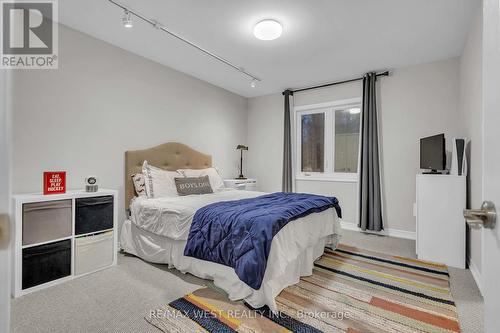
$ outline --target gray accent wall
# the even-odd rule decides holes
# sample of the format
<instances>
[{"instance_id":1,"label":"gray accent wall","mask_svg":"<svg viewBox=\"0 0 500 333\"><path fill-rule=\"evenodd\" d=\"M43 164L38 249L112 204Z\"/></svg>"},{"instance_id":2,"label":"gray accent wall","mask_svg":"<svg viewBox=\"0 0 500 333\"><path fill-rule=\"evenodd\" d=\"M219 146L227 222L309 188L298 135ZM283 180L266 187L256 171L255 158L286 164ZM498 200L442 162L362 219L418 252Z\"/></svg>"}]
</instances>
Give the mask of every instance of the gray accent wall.
<instances>
[{"instance_id":1,"label":"gray accent wall","mask_svg":"<svg viewBox=\"0 0 500 333\"><path fill-rule=\"evenodd\" d=\"M459 99L459 58L453 58L446 60L393 70L392 76L380 78L379 117L381 150L382 190L384 198L383 207L386 228L411 232L415 232L415 219L413 215L413 205L416 196L415 177L419 169L419 138L444 132L448 140L446 149L451 152L451 138L463 135L460 124ZM267 191L280 191L283 124L282 119L283 102L281 93L248 99L248 143L250 147L248 158L248 174L259 179L261 189ZM334 195L338 197L342 205L345 222L357 223L357 183L305 181L296 181L297 191ZM362 94L361 81L348 84L294 94L294 106L314 104L358 97Z\"/></svg>"},{"instance_id":2,"label":"gray accent wall","mask_svg":"<svg viewBox=\"0 0 500 333\"><path fill-rule=\"evenodd\" d=\"M13 102L13 193L38 192L42 190L42 171L47 170L67 170L67 189L83 189L86 175L97 175L100 180L100 187L119 190L119 220L121 224L125 217L123 204L124 186L124 154L126 150L143 149L170 141L178 141L202 152L212 154L214 163L225 177L234 177L238 174L239 152L235 149L238 144L245 144L247 136L247 99L104 42L61 25L59 31L59 70L16 71L13 76L12 98Z\"/></svg>"},{"instance_id":3,"label":"gray accent wall","mask_svg":"<svg viewBox=\"0 0 500 333\"><path fill-rule=\"evenodd\" d=\"M482 135L482 48L482 10L480 7L477 11L472 22L464 50L460 60L460 105L461 117L463 124L463 134L469 138L470 142L467 148L469 166L467 203L469 208L479 208L483 200L482 190L482 161L483 157L482 152L483 148ZM468 258L471 264L481 273L482 265L482 235L483 229L469 229L467 242L468 248Z\"/></svg>"}]
</instances>

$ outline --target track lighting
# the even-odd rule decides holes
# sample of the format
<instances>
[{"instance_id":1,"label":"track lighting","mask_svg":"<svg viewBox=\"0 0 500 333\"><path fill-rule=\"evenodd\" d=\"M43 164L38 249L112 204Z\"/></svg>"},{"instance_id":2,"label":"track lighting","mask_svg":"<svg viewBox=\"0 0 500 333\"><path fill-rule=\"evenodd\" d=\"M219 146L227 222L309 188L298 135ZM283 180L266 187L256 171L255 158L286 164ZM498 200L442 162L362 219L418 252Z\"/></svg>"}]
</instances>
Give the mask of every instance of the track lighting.
<instances>
[{"instance_id":1,"label":"track lighting","mask_svg":"<svg viewBox=\"0 0 500 333\"><path fill-rule=\"evenodd\" d=\"M126 28L131 28L133 27L133 23L132 21L130 12L127 10L125 10L123 19L122 20L123 26Z\"/></svg>"},{"instance_id":2,"label":"track lighting","mask_svg":"<svg viewBox=\"0 0 500 333\"><path fill-rule=\"evenodd\" d=\"M191 41L186 39L170 30L160 22L152 18L150 18L140 12L133 9L115 0L107 0L112 4L124 10L124 16L122 19L122 23L125 28L129 29L133 27L132 15L138 20L149 24L156 29L165 33L171 37L175 38L194 48L220 62L230 67L251 79L250 87L254 88L261 79L247 71L243 67L239 66L228 60L202 47Z\"/></svg>"}]
</instances>

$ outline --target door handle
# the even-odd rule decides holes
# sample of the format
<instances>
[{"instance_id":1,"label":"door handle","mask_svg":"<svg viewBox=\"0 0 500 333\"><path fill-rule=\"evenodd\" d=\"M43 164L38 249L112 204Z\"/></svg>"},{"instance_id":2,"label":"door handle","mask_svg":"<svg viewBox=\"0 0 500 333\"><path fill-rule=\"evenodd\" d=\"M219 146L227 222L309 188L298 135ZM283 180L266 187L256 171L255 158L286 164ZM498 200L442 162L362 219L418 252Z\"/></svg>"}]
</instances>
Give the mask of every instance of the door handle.
<instances>
[{"instance_id":1,"label":"door handle","mask_svg":"<svg viewBox=\"0 0 500 333\"><path fill-rule=\"evenodd\" d=\"M496 212L495 205L490 201L484 201L480 209L464 209L463 215L467 222L471 227L478 228L482 226L485 228L494 229L496 222Z\"/></svg>"}]
</instances>

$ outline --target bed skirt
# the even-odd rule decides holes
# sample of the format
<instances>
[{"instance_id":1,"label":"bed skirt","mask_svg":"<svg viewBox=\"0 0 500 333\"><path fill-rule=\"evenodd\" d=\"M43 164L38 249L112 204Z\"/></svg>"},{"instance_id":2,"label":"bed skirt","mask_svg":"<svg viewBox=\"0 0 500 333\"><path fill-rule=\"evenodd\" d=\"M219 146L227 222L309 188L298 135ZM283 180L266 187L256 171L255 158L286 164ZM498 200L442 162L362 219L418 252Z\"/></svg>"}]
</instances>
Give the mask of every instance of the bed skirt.
<instances>
[{"instance_id":1,"label":"bed skirt","mask_svg":"<svg viewBox=\"0 0 500 333\"><path fill-rule=\"evenodd\" d=\"M149 262L169 265L169 268L175 268L184 273L189 273L201 278L212 280L216 286L226 291L230 300L244 300L252 306L256 308L267 305L273 310L277 309L274 299L285 287L298 283L301 276L311 276L314 261L323 254L325 245L335 249L340 237L337 232L339 228L336 215L332 224L331 218L333 214L330 210L317 214L318 222L312 231L308 222L297 220L294 228L285 226L273 239L267 267L260 290L254 290L239 279L233 268L216 263L189 257L183 255L187 240L174 240L139 228L128 219L122 225L120 247L126 252L137 256ZM317 235L329 235L324 237Z\"/></svg>"}]
</instances>

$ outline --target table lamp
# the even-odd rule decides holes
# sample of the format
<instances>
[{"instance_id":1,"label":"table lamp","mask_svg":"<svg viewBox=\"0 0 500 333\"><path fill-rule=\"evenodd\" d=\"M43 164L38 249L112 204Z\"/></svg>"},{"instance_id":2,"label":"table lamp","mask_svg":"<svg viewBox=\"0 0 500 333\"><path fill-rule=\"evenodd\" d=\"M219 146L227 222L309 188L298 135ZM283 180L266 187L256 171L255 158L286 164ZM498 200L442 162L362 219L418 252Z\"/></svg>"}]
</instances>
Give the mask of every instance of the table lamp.
<instances>
[{"instance_id":1,"label":"table lamp","mask_svg":"<svg viewBox=\"0 0 500 333\"><path fill-rule=\"evenodd\" d=\"M243 150L248 150L248 146L243 145L239 145L235 148L238 150L240 150L240 175L235 179L247 179L243 174L242 170L243 162Z\"/></svg>"}]
</instances>

